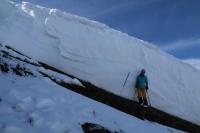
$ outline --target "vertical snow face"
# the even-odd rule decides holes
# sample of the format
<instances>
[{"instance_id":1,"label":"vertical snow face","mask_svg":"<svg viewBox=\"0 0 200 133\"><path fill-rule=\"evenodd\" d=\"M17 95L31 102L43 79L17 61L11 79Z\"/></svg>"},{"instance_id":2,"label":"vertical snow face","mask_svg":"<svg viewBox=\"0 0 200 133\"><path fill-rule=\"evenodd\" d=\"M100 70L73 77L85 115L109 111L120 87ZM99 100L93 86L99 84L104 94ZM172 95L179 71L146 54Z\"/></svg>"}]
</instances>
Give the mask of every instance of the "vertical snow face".
<instances>
[{"instance_id":1,"label":"vertical snow face","mask_svg":"<svg viewBox=\"0 0 200 133\"><path fill-rule=\"evenodd\" d=\"M14 11L14 8L12 4L7 0L1 0L0 9L0 20L2 20L12 15Z\"/></svg>"},{"instance_id":2,"label":"vertical snow face","mask_svg":"<svg viewBox=\"0 0 200 133\"><path fill-rule=\"evenodd\" d=\"M24 3L20 6L13 7L16 13L5 22L0 19L0 41L8 44L27 55L55 67L79 78L89 81L98 86L118 95L131 99L133 100L135 79L141 68L146 68L150 86L149 94L152 105L160 109L183 118L200 124L199 104L200 100L199 96L200 92L199 87L200 72L188 65L161 51L148 43L109 28L103 24L85 19L80 17L65 13L55 9L49 9L28 3ZM123 85L126 77L129 72L131 72L126 84L123 88ZM9 3L4 0L5 5ZM4 13L4 19L6 16Z\"/></svg>"}]
</instances>

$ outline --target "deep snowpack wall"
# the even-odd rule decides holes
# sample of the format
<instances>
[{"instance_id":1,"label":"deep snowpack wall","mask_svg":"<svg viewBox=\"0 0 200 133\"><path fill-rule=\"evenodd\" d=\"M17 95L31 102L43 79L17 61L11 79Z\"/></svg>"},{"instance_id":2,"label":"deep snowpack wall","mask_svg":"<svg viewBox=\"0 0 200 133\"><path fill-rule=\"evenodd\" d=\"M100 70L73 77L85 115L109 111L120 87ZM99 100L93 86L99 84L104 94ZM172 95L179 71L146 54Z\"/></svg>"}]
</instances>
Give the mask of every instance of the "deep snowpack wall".
<instances>
[{"instance_id":1,"label":"deep snowpack wall","mask_svg":"<svg viewBox=\"0 0 200 133\"><path fill-rule=\"evenodd\" d=\"M199 83L200 76L200 72L196 69L188 65L160 50L154 46L146 42L112 29L103 24L53 9L49 9L24 2L22 5L15 5L11 4L6 0L2 0L0 11L0 43L11 45L11 46L27 55L64 71L79 78L89 81L96 85L116 94L133 100L135 79L141 68L145 68L147 70L147 74L149 81L149 97L150 95L152 105L157 108L191 121L200 124L200 116L199 112L200 108L199 104L200 100L199 96L200 92L200 87ZM126 84L123 88L123 85L126 77L129 72L131 72Z\"/></svg>"}]
</instances>

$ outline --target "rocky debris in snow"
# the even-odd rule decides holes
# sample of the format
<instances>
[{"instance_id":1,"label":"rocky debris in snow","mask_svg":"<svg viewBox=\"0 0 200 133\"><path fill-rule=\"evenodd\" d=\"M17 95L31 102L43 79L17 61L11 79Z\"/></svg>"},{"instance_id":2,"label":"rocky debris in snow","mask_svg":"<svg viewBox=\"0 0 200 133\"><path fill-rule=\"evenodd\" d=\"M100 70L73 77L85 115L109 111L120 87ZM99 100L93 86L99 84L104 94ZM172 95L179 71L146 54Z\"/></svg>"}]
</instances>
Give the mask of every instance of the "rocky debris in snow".
<instances>
[{"instance_id":1,"label":"rocky debris in snow","mask_svg":"<svg viewBox=\"0 0 200 133\"><path fill-rule=\"evenodd\" d=\"M14 73L19 76L30 76L28 75L33 76L35 75L28 69L26 69L24 65L22 66L19 64L17 64L16 67L12 68Z\"/></svg>"},{"instance_id":2,"label":"rocky debris in snow","mask_svg":"<svg viewBox=\"0 0 200 133\"><path fill-rule=\"evenodd\" d=\"M4 73L8 73L11 69L13 73L19 76L34 76L34 75L31 71L30 69L25 66L26 62L27 64L36 65L28 60L32 60L28 58L29 59L24 58L26 59L21 59L20 57L16 57L11 54L16 54L15 51L20 56L21 56L23 55L18 53L20 52L18 52L14 50L11 52L7 52L10 50L6 47L1 46L0 57L0 70ZM12 63L10 61L13 60ZM14 62L15 62L14 65L13 62ZM11 49L10 46L9 48ZM24 57L26 57L25 55ZM17 62L17 64L15 63Z\"/></svg>"},{"instance_id":3,"label":"rocky debris in snow","mask_svg":"<svg viewBox=\"0 0 200 133\"><path fill-rule=\"evenodd\" d=\"M8 65L8 64L4 62L5 63L0 63L0 67L2 72L7 73L8 73L9 70Z\"/></svg>"},{"instance_id":4,"label":"rocky debris in snow","mask_svg":"<svg viewBox=\"0 0 200 133\"><path fill-rule=\"evenodd\" d=\"M82 126L82 128L84 132L85 133L119 133L116 131L112 132L107 129L104 127L100 125L91 123L84 123Z\"/></svg>"}]
</instances>

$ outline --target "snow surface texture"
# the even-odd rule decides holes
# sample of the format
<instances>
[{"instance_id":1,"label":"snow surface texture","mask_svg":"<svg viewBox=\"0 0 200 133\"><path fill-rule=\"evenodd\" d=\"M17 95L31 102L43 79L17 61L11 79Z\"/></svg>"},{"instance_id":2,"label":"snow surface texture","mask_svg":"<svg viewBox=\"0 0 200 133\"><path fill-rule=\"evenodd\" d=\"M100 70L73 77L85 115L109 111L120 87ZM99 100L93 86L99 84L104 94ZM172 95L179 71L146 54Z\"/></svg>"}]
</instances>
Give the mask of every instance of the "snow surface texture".
<instances>
[{"instance_id":1,"label":"snow surface texture","mask_svg":"<svg viewBox=\"0 0 200 133\"><path fill-rule=\"evenodd\" d=\"M152 106L169 113L191 121L200 124L200 105L199 107L200 100L199 96L200 92L199 85L200 71L163 52L152 45L148 43L112 29L102 24L76 16L53 9L49 9L24 2L22 5L11 6L6 0L2 0L3 2L1 12L0 21L0 42L11 45L11 46L27 55L45 63L55 67L77 77L91 82L99 87L116 94L133 100L135 79L141 68L146 68L149 81L149 94ZM124 88L123 84L129 71L131 73Z\"/></svg>"},{"instance_id":2,"label":"snow surface texture","mask_svg":"<svg viewBox=\"0 0 200 133\"><path fill-rule=\"evenodd\" d=\"M188 59L186 60L182 60L185 62L191 65L200 70L200 60L198 59Z\"/></svg>"},{"instance_id":3,"label":"snow surface texture","mask_svg":"<svg viewBox=\"0 0 200 133\"><path fill-rule=\"evenodd\" d=\"M0 71L1 78L0 79L0 124L0 133L82 133L81 124L88 122L102 125L103 126L111 131L116 131L120 133L131 133L133 130L138 133L151 132L160 132L164 133L171 132L182 132L158 124L140 120L132 116L126 114L110 107L90 99L59 86L47 78L44 77L38 72L38 66L34 66L14 59L6 58L1 58L1 62L6 63L10 66L14 66L17 64L21 64L32 72L36 76L21 77L16 75L10 71L7 73L3 73ZM56 78L57 77L67 80L70 84L72 80L75 80L71 78L45 69L39 68L39 70L44 72L49 75L51 75ZM13 55L12 51L8 51ZM73 83L81 83L79 82L72 82ZM14 54L18 57L20 55Z\"/></svg>"}]
</instances>

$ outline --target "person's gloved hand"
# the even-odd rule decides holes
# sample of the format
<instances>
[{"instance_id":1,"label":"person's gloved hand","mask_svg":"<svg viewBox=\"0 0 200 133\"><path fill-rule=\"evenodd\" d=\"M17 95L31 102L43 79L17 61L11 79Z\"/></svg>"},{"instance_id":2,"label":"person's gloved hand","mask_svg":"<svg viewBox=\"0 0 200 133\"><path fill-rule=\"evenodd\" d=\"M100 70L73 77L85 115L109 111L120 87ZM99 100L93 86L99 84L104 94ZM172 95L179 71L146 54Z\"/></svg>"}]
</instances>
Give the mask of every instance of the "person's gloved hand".
<instances>
[{"instance_id":1,"label":"person's gloved hand","mask_svg":"<svg viewBox=\"0 0 200 133\"><path fill-rule=\"evenodd\" d=\"M147 91L149 89L147 85L145 88Z\"/></svg>"}]
</instances>

